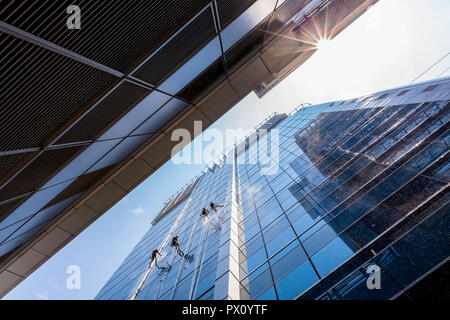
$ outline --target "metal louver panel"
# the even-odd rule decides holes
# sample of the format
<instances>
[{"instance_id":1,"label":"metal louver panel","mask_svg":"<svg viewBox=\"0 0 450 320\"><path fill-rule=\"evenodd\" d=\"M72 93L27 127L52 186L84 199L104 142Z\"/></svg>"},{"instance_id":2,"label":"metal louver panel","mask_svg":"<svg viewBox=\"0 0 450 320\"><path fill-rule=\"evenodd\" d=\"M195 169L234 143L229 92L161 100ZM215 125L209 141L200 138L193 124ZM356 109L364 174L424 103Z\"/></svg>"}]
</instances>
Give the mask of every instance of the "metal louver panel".
<instances>
[{"instance_id":1,"label":"metal louver panel","mask_svg":"<svg viewBox=\"0 0 450 320\"><path fill-rule=\"evenodd\" d=\"M4 188L0 190L0 201L7 200L25 193L33 191L43 183L56 171L81 149L81 147L73 147L69 148L59 149L45 151L40 155L29 165L8 183Z\"/></svg>"},{"instance_id":2,"label":"metal louver panel","mask_svg":"<svg viewBox=\"0 0 450 320\"><path fill-rule=\"evenodd\" d=\"M145 96L151 91L128 82L124 82L95 107L60 138L56 142L56 144L62 144L80 141L89 141L93 140L103 131L121 116L129 110Z\"/></svg>"},{"instance_id":3,"label":"metal louver panel","mask_svg":"<svg viewBox=\"0 0 450 320\"><path fill-rule=\"evenodd\" d=\"M36 153L18 153L16 154L12 154L4 155L0 156L0 164L1 162L0 171L0 186L8 178L10 171L19 166L33 156Z\"/></svg>"},{"instance_id":4,"label":"metal louver panel","mask_svg":"<svg viewBox=\"0 0 450 320\"><path fill-rule=\"evenodd\" d=\"M98 70L6 34L0 32L0 43L4 42L5 46L1 45L0 72L2 76L0 83L0 132L0 151L5 151L36 147L40 147L64 124L80 112L89 104L94 102L104 92L105 88L112 85L118 78Z\"/></svg>"},{"instance_id":5,"label":"metal louver panel","mask_svg":"<svg viewBox=\"0 0 450 320\"><path fill-rule=\"evenodd\" d=\"M222 29L226 27L229 23L235 19L251 5L257 0L217 0L217 8L219 16L220 23Z\"/></svg>"},{"instance_id":6,"label":"metal louver panel","mask_svg":"<svg viewBox=\"0 0 450 320\"><path fill-rule=\"evenodd\" d=\"M210 1L204 0L131 0L127 1L97 0L82 1L78 4L81 10L81 30L69 30L66 26L66 20L69 16L66 12L67 7L72 4L77 4L70 0L58 1L29 1L15 0L6 4L0 14L0 20L98 62L125 73L135 66L138 61L158 47Z\"/></svg>"},{"instance_id":7,"label":"metal louver panel","mask_svg":"<svg viewBox=\"0 0 450 320\"><path fill-rule=\"evenodd\" d=\"M156 53L142 66L132 75L154 85L158 85L163 80L167 77L182 63L198 50L216 34L211 9L207 8Z\"/></svg>"}]
</instances>

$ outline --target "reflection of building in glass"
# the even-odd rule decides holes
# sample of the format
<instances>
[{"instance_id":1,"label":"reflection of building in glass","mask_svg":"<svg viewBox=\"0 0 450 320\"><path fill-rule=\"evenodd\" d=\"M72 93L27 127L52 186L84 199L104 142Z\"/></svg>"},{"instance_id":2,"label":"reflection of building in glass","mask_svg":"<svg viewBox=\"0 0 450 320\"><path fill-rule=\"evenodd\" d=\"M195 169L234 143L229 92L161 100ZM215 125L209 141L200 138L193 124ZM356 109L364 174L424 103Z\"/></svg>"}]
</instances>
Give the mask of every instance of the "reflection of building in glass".
<instances>
[{"instance_id":1,"label":"reflection of building in glass","mask_svg":"<svg viewBox=\"0 0 450 320\"><path fill-rule=\"evenodd\" d=\"M450 244L448 223L449 203L449 138L450 78L387 91L347 101L338 101L299 109L292 115L273 118L266 123L269 140L275 129L279 130L279 171L273 175L262 176L258 142L244 141L245 149L235 148L220 164L216 164L169 201L151 228L98 294L97 299L190 299L367 299L415 298L411 290L420 286L421 280L442 267L450 255ZM381 289L367 289L368 267L375 265L380 269ZM211 209L208 221L200 217L201 209L208 206L210 201L225 205L218 209L218 218ZM189 255L182 259L167 242L175 235L179 235L181 249ZM158 260L159 268L148 269L150 253L158 246L163 254Z\"/></svg>"}]
</instances>

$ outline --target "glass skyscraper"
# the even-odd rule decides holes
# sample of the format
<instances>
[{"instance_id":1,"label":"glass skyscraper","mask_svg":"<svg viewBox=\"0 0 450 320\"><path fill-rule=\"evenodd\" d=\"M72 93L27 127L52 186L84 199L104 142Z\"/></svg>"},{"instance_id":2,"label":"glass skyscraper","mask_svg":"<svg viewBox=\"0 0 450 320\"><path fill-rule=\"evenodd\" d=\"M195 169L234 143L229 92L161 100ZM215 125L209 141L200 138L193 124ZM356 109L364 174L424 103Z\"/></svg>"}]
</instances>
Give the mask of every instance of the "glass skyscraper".
<instances>
[{"instance_id":1,"label":"glass skyscraper","mask_svg":"<svg viewBox=\"0 0 450 320\"><path fill-rule=\"evenodd\" d=\"M423 279L445 265L450 255L449 210L449 137L450 78L390 90L354 99L301 107L289 115L275 115L263 123L255 134L245 139L167 202L149 230L98 294L96 299L372 299L415 298L407 293ZM151 252L159 247L158 266L149 268ZM184 257L178 254L169 242L177 234ZM277 170L265 175L263 169L275 162ZM215 212L209 207L210 201L224 205ZM200 216L204 206L210 212L207 218ZM376 287L370 286L375 276L380 281Z\"/></svg>"}]
</instances>

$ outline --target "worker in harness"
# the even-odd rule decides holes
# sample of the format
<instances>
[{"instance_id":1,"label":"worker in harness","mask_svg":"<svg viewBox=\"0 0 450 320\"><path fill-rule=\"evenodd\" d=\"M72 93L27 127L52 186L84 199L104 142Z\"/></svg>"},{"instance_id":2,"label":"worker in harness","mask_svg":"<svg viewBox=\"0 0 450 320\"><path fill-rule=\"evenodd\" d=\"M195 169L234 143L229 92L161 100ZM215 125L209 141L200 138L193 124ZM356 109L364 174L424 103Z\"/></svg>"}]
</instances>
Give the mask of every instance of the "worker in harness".
<instances>
[{"instance_id":1,"label":"worker in harness","mask_svg":"<svg viewBox=\"0 0 450 320\"><path fill-rule=\"evenodd\" d=\"M224 206L222 205L220 205L213 202L210 202L210 207L217 215L217 208L222 207Z\"/></svg>"},{"instance_id":2,"label":"worker in harness","mask_svg":"<svg viewBox=\"0 0 450 320\"><path fill-rule=\"evenodd\" d=\"M208 219L209 211L205 208L203 208L201 213L201 217L202 215L204 219L206 222Z\"/></svg>"},{"instance_id":3,"label":"worker in harness","mask_svg":"<svg viewBox=\"0 0 450 320\"><path fill-rule=\"evenodd\" d=\"M155 266L159 268L160 268L157 263L157 255L161 256L160 251L159 253L158 248L154 249L156 250L153 250L151 257L151 261L150 261L149 266L149 268L154 260L155 262Z\"/></svg>"},{"instance_id":4,"label":"worker in harness","mask_svg":"<svg viewBox=\"0 0 450 320\"><path fill-rule=\"evenodd\" d=\"M185 254L181 251L180 246L178 240L179 236L178 235L176 236L172 239L171 246L173 246L176 250L179 255L183 258L185 257Z\"/></svg>"},{"instance_id":5,"label":"worker in harness","mask_svg":"<svg viewBox=\"0 0 450 320\"><path fill-rule=\"evenodd\" d=\"M205 208L203 208L202 211L201 216L203 216L205 224L206 223L208 223L209 217L209 211ZM222 228L221 227L219 224L216 223L212 225L215 227L216 231L217 231ZM217 214L216 215L217 217Z\"/></svg>"}]
</instances>

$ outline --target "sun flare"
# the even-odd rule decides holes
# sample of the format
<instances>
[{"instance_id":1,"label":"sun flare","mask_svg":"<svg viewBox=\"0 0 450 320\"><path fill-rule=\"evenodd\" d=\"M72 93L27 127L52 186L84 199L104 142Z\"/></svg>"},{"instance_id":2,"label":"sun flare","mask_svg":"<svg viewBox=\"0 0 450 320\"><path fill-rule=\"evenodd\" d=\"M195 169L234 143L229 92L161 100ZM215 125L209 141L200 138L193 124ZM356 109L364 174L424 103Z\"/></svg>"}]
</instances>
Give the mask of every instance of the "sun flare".
<instances>
[{"instance_id":1,"label":"sun flare","mask_svg":"<svg viewBox=\"0 0 450 320\"><path fill-rule=\"evenodd\" d=\"M315 46L318 50L324 50L330 46L331 40L329 39L325 39L326 38L322 39L319 39L319 42L318 40Z\"/></svg>"}]
</instances>

